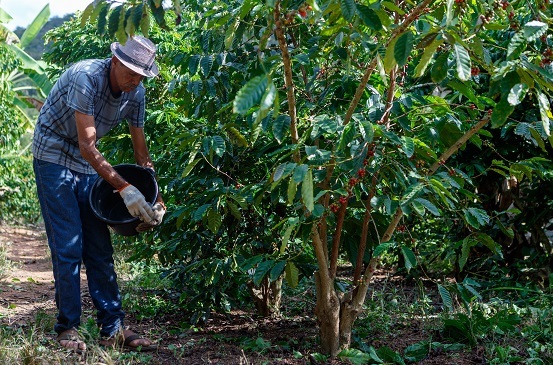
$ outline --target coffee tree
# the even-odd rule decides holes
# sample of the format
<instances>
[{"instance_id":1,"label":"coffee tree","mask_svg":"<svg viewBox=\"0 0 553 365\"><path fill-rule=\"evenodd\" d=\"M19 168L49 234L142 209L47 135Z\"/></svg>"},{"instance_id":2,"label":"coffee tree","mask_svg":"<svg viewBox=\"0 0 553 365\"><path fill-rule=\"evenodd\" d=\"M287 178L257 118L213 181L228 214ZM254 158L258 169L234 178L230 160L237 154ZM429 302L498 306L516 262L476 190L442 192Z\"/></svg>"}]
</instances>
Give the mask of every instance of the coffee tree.
<instances>
[{"instance_id":1,"label":"coffee tree","mask_svg":"<svg viewBox=\"0 0 553 365\"><path fill-rule=\"evenodd\" d=\"M460 1L384 2L347 0L333 1L174 1L165 9L160 0L116 2L96 1L82 13L82 24L97 24L97 30L123 41L129 33L147 33L158 42L164 68L152 107L159 146L154 148L161 175L165 171L171 214L159 231L149 236L153 244L143 249L142 255L158 253L163 262L174 265L174 275L190 285L190 290L212 299L206 306L226 304L244 282L222 280L229 275L249 275L257 289L265 283L265 301L279 298L279 281L284 276L289 285L296 285L302 273L310 277L309 253L315 266L316 308L322 351L333 356L349 346L354 323L363 306L374 273L384 252L398 254L408 271L418 266L425 239L411 231L417 223L432 220L435 225L455 226L456 269L462 271L474 249L485 249L500 260L504 248L488 228L514 238L512 222L486 207L479 177L493 171L503 178L530 185L537 179L551 179L549 158L553 141L550 133L552 73L551 8L547 1ZM514 134L521 146L533 145L533 155L501 155L495 144ZM340 282L337 269L341 259L353 264L352 280ZM471 163L470 152L491 151L498 157L481 164ZM447 292L442 285L440 291L446 300Z\"/></svg>"}]
</instances>

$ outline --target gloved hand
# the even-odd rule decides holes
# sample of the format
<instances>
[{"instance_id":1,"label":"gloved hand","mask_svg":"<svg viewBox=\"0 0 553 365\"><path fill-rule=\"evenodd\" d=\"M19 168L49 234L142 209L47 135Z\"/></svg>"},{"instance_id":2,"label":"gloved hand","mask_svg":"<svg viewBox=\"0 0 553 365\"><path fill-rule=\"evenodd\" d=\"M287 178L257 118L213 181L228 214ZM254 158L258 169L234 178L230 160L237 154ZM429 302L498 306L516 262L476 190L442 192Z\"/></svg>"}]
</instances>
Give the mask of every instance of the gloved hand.
<instances>
[{"instance_id":1,"label":"gloved hand","mask_svg":"<svg viewBox=\"0 0 553 365\"><path fill-rule=\"evenodd\" d=\"M161 224L164 215L166 211L166 210L165 206L161 203L158 202L153 205L152 210L153 212L152 221L148 223L141 223L137 226L136 231L139 232L143 232L152 228L160 224Z\"/></svg>"},{"instance_id":2,"label":"gloved hand","mask_svg":"<svg viewBox=\"0 0 553 365\"><path fill-rule=\"evenodd\" d=\"M138 217L142 221L150 223L154 217L154 213L151 206L147 203L143 195L134 185L129 185L119 191L119 192L130 214L134 217Z\"/></svg>"}]
</instances>

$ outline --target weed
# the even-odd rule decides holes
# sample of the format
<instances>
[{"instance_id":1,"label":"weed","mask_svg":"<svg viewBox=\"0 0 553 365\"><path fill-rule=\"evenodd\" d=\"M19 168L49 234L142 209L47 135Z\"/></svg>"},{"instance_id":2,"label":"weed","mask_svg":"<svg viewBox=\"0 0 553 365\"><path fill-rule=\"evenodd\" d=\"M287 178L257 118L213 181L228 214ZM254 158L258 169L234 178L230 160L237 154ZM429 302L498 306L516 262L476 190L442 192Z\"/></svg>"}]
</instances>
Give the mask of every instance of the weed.
<instances>
[{"instance_id":1,"label":"weed","mask_svg":"<svg viewBox=\"0 0 553 365\"><path fill-rule=\"evenodd\" d=\"M272 346L270 341L267 341L260 337L255 338L257 339L247 338L242 341L241 340L240 346L243 350L248 351L256 352L261 354L265 352Z\"/></svg>"},{"instance_id":2,"label":"weed","mask_svg":"<svg viewBox=\"0 0 553 365\"><path fill-rule=\"evenodd\" d=\"M14 263L8 259L7 254L7 246L9 243L0 242L0 280L7 278L14 267Z\"/></svg>"}]
</instances>

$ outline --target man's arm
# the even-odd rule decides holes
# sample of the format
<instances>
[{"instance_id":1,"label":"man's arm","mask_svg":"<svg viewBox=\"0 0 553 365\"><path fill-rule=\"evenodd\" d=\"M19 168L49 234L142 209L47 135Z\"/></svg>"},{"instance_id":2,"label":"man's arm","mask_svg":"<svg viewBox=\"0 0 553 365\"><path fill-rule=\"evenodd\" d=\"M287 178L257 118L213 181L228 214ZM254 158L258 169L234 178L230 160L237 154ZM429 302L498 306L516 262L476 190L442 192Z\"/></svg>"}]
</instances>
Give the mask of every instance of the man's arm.
<instances>
[{"instance_id":1,"label":"man's arm","mask_svg":"<svg viewBox=\"0 0 553 365\"><path fill-rule=\"evenodd\" d=\"M135 217L139 217L143 222L152 223L156 218L159 213L154 214L152 207L146 202L142 193L136 188L119 175L111 165L98 150L96 147L96 131L94 117L79 112L75 112L76 122L80 152L84 159L89 162L102 178L114 187L121 196L130 214Z\"/></svg>"},{"instance_id":2,"label":"man's arm","mask_svg":"<svg viewBox=\"0 0 553 365\"><path fill-rule=\"evenodd\" d=\"M75 113L78 136L79 146L81 154L85 160L89 162L92 167L97 171L100 176L116 189L119 190L129 184L115 171L111 165L98 150L96 147L96 131L94 117L76 111Z\"/></svg>"}]
</instances>

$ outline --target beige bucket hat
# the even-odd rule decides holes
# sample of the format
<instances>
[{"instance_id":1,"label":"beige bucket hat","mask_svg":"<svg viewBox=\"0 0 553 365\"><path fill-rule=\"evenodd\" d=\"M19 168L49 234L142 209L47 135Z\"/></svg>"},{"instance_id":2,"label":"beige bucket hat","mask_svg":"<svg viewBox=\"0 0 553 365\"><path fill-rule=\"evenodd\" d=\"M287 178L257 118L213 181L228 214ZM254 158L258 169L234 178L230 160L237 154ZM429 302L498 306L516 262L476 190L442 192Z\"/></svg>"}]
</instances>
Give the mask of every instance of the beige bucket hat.
<instances>
[{"instance_id":1,"label":"beige bucket hat","mask_svg":"<svg viewBox=\"0 0 553 365\"><path fill-rule=\"evenodd\" d=\"M138 35L130 37L124 45L118 42L112 43L110 48L114 56L115 56L126 66L132 70L146 77L153 77L159 74L159 69L155 62L156 46L148 39Z\"/></svg>"}]
</instances>

